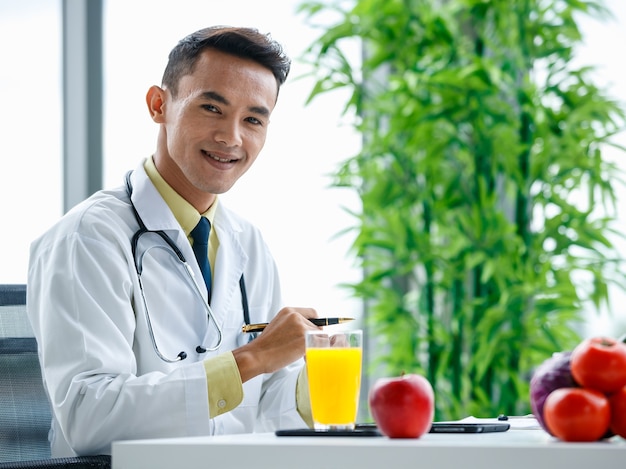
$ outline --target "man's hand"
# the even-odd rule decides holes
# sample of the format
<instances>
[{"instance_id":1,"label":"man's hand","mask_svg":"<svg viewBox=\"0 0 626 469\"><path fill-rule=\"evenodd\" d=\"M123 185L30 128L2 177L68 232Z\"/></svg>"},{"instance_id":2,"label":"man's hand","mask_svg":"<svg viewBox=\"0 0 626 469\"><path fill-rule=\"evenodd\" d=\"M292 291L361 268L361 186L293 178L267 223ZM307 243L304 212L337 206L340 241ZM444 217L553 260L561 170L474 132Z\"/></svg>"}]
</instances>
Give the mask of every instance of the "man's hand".
<instances>
[{"instance_id":1,"label":"man's hand","mask_svg":"<svg viewBox=\"0 0 626 469\"><path fill-rule=\"evenodd\" d=\"M242 381L245 382L254 377L261 374L274 372L302 357L305 352L305 331L320 329L307 319L318 317L316 310L309 308L284 307L256 339L232 352L238 366Z\"/></svg>"}]
</instances>

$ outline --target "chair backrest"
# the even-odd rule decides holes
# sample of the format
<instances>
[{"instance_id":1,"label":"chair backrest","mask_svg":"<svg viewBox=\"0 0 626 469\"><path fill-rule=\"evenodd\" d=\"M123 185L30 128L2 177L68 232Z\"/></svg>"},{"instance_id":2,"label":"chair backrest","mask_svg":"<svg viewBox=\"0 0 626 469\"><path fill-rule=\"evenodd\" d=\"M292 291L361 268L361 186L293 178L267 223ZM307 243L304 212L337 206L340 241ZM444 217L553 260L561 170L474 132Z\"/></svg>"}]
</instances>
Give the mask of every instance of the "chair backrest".
<instances>
[{"instance_id":1,"label":"chair backrest","mask_svg":"<svg viewBox=\"0 0 626 469\"><path fill-rule=\"evenodd\" d=\"M50 458L50 446L48 440L51 418L50 407L43 387L37 351L37 345L26 312L26 285L0 285L0 462Z\"/></svg>"},{"instance_id":2,"label":"chair backrest","mask_svg":"<svg viewBox=\"0 0 626 469\"><path fill-rule=\"evenodd\" d=\"M37 352L37 344L26 313L26 285L22 284L9 285L0 283L0 469L111 469L111 459L110 455L100 455L60 458L52 458L48 438L51 421L51 413L48 399L44 389Z\"/></svg>"}]
</instances>

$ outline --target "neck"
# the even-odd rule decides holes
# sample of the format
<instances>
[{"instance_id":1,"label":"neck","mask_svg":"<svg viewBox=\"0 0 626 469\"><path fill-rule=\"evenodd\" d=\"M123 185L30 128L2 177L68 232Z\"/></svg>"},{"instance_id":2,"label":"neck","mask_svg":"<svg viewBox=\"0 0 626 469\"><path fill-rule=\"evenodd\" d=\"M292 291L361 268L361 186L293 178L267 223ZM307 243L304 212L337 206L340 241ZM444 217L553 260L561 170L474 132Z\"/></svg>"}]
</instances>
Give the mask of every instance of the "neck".
<instances>
[{"instance_id":1,"label":"neck","mask_svg":"<svg viewBox=\"0 0 626 469\"><path fill-rule=\"evenodd\" d=\"M200 213L204 213L209 209L216 199L216 195L202 191L195 187L184 175L177 164L168 156L165 156L156 152L153 157L156 168L163 179L182 197L188 202Z\"/></svg>"}]
</instances>

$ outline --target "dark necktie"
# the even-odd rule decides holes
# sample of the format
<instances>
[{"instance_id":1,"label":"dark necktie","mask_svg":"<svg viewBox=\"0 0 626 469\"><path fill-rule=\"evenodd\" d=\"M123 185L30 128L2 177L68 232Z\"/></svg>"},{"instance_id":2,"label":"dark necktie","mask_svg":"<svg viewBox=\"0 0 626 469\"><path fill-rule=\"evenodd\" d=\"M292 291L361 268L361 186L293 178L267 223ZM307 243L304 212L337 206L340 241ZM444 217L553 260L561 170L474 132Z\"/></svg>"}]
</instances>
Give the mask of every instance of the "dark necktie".
<instances>
[{"instance_id":1,"label":"dark necktie","mask_svg":"<svg viewBox=\"0 0 626 469\"><path fill-rule=\"evenodd\" d=\"M211 226L209 221L206 217L202 216L199 222L194 229L190 233L193 240L193 243L192 247L197 260L207 288L209 303L211 298L211 270L208 258L208 243Z\"/></svg>"}]
</instances>

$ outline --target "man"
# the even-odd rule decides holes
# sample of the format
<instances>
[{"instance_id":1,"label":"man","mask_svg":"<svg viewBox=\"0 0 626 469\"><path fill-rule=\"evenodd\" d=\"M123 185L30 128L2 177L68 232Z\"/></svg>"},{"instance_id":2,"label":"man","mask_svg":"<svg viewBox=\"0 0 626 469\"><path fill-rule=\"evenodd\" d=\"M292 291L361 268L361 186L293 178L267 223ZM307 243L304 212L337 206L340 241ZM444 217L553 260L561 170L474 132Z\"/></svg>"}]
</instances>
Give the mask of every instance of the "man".
<instances>
[{"instance_id":1,"label":"man","mask_svg":"<svg viewBox=\"0 0 626 469\"><path fill-rule=\"evenodd\" d=\"M53 457L108 453L115 440L261 431L311 424L310 407L303 363L305 330L317 328L307 319L318 316L314 309L283 307L275 264L258 230L219 203L217 195L226 192L252 165L263 146L278 92L288 75L290 63L279 45L267 36L250 29L219 27L203 29L182 40L172 51L160 86L151 86L146 97L151 118L159 127L156 152L129 175L124 186L110 191L100 191L67 213L60 221L32 245L28 285L28 312L39 346L43 376L53 410L51 441ZM210 227L208 253L193 254L206 241L195 240L196 225ZM255 340L242 332L243 323L270 323Z\"/></svg>"}]
</instances>

